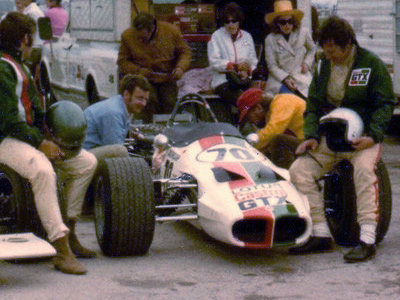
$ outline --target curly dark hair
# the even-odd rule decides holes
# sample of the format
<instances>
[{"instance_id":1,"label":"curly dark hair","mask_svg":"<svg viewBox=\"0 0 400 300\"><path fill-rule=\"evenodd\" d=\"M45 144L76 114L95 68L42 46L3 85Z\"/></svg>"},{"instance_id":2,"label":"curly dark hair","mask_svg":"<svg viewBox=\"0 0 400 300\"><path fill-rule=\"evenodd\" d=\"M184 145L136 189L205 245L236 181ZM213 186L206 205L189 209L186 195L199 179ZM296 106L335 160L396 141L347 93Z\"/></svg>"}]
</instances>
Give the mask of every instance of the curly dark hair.
<instances>
[{"instance_id":1,"label":"curly dark hair","mask_svg":"<svg viewBox=\"0 0 400 300\"><path fill-rule=\"evenodd\" d=\"M344 19L337 16L332 16L328 18L320 29L318 42L321 47L329 40L333 40L335 44L336 44L342 48L344 48L349 44L358 45L355 33L353 29L349 23Z\"/></svg>"},{"instance_id":2,"label":"curly dark hair","mask_svg":"<svg viewBox=\"0 0 400 300\"><path fill-rule=\"evenodd\" d=\"M36 31L36 22L30 17L21 13L17 12L9 12L2 20L0 23L0 47L7 49L18 49L21 45L21 43L27 33L32 43L33 39L33 36Z\"/></svg>"},{"instance_id":3,"label":"curly dark hair","mask_svg":"<svg viewBox=\"0 0 400 300\"><path fill-rule=\"evenodd\" d=\"M234 2L230 2L223 7L220 18L221 18L222 25L226 23L230 17L238 21L239 21L240 26L244 20L244 16L241 8L238 4Z\"/></svg>"},{"instance_id":4,"label":"curly dark hair","mask_svg":"<svg viewBox=\"0 0 400 300\"><path fill-rule=\"evenodd\" d=\"M146 91L150 91L151 87L150 83L148 81L145 77L138 75L126 74L121 80L119 86L119 94L123 94L124 91L129 91L127 92L132 93L136 87L138 87L143 90Z\"/></svg>"}]
</instances>

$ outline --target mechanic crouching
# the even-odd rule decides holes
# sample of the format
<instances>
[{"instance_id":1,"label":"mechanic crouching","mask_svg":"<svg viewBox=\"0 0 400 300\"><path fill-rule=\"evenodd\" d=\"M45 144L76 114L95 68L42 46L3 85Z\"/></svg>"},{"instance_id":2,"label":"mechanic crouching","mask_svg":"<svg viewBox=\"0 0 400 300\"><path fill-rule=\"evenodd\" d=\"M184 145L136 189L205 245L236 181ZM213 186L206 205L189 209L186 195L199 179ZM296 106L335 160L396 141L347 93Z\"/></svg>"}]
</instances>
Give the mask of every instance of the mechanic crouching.
<instances>
[{"instance_id":1,"label":"mechanic crouching","mask_svg":"<svg viewBox=\"0 0 400 300\"><path fill-rule=\"evenodd\" d=\"M263 153L277 166L288 169L295 158L295 151L300 142L304 138L303 127L304 124L303 115L305 108L305 101L296 95L290 94L278 94L272 99L264 96L262 90L258 88L250 88L241 94L237 102L239 113L239 128L242 134L246 136L253 132L257 133L259 140L255 147Z\"/></svg>"},{"instance_id":2,"label":"mechanic crouching","mask_svg":"<svg viewBox=\"0 0 400 300\"><path fill-rule=\"evenodd\" d=\"M29 181L31 185L38 214L49 240L54 247L57 253L53 261L56 269L64 273L73 274L83 274L87 272L86 267L76 259L71 249L78 255L89 256L90 251L86 252L76 239L74 228L77 216L83 203L83 197L95 171L97 164L96 158L88 152L79 150L83 132L78 133L78 138L73 142L75 129L83 126L78 109L72 104L59 103L50 109L47 116L48 125L43 126L44 114L40 108L37 94L33 84L32 76L22 62L29 57L32 47L34 34L36 29L35 22L29 17L17 12L9 12L0 23L0 93L1 97L0 106L0 162L7 165ZM58 201L56 172L61 176L64 186L64 191L67 201L67 224L70 228L65 225L62 218ZM68 127L65 119L57 118L61 116L67 116L71 126L71 132L65 131Z\"/></svg>"}]
</instances>

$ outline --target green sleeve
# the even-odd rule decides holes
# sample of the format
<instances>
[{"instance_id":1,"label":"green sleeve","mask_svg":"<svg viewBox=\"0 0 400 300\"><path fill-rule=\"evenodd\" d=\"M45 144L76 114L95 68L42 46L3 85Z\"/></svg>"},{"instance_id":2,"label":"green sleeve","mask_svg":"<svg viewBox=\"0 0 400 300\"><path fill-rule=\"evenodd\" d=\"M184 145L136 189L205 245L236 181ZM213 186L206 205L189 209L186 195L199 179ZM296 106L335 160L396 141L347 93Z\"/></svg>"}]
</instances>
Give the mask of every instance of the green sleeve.
<instances>
[{"instance_id":1,"label":"green sleeve","mask_svg":"<svg viewBox=\"0 0 400 300\"><path fill-rule=\"evenodd\" d=\"M371 77L368 89L368 93L370 99L369 103L371 103L369 121L365 127L365 133L369 136L373 138L376 143L379 143L383 141L386 128L392 116L395 102L395 97L391 78L386 66L383 62L377 59L375 63L375 67Z\"/></svg>"},{"instance_id":2,"label":"green sleeve","mask_svg":"<svg viewBox=\"0 0 400 300\"><path fill-rule=\"evenodd\" d=\"M326 99L327 78L329 78L330 74L330 69L328 66L329 62L321 60L319 61L320 67L315 70L314 75L312 81L310 85L308 97L306 101L306 109L304 115L304 133L305 139L313 138L319 140L320 138L318 132L319 120L324 114L323 108L327 106Z\"/></svg>"},{"instance_id":3,"label":"green sleeve","mask_svg":"<svg viewBox=\"0 0 400 300\"><path fill-rule=\"evenodd\" d=\"M1 97L0 106L0 133L2 138L7 137L12 137L30 144L37 149L43 138L39 128L28 125L24 119L19 116L18 106L19 98L16 93L16 84L17 82L14 69L6 62L0 62L0 93ZM33 101L37 103L37 98ZM32 90L27 92L31 94Z\"/></svg>"}]
</instances>

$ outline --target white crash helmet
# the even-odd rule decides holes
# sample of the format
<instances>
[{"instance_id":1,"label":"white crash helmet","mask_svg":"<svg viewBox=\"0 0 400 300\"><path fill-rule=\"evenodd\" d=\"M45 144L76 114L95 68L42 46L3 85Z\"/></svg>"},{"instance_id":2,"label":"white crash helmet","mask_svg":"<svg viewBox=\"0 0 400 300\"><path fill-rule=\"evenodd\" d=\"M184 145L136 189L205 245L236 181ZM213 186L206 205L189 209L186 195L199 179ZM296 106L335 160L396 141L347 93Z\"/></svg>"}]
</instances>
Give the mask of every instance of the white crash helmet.
<instances>
[{"instance_id":1,"label":"white crash helmet","mask_svg":"<svg viewBox=\"0 0 400 300\"><path fill-rule=\"evenodd\" d=\"M354 139L362 136L364 128L363 122L361 118L355 111L348 108L336 108L326 115L320 118L320 128L319 126L320 133L326 135L327 144L330 150L338 152L353 151L355 150L351 145L351 143Z\"/></svg>"}]
</instances>

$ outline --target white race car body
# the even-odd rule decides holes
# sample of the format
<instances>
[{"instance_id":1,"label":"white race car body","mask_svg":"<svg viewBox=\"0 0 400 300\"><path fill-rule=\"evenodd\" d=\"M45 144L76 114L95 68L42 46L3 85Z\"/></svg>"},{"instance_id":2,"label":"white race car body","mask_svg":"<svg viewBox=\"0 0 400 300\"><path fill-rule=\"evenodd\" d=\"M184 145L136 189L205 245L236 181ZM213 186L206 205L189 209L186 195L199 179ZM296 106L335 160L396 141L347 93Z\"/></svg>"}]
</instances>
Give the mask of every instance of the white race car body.
<instances>
[{"instance_id":1,"label":"white race car body","mask_svg":"<svg viewBox=\"0 0 400 300\"><path fill-rule=\"evenodd\" d=\"M197 184L197 212L199 225L210 236L225 243L246 248L269 248L277 246L288 246L303 243L308 239L311 233L311 221L308 203L304 195L300 194L289 181L289 174L287 170L276 167L261 153L249 144L232 125L223 123L195 123L191 124L178 124L166 129L164 133L168 138L169 144L159 171L165 179L174 178L191 177Z\"/></svg>"}]
</instances>

